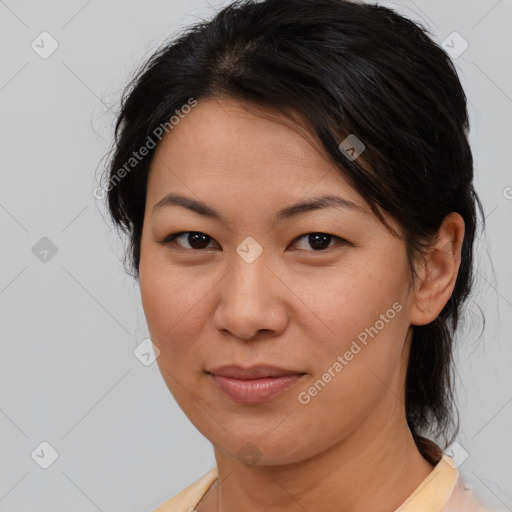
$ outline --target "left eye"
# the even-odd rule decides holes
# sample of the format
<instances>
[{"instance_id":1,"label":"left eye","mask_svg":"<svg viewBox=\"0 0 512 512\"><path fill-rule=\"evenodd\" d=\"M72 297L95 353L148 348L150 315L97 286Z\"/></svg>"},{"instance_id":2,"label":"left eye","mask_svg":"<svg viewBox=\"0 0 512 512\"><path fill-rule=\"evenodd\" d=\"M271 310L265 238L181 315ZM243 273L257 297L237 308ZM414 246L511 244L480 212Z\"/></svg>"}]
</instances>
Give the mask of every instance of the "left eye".
<instances>
[{"instance_id":1,"label":"left eye","mask_svg":"<svg viewBox=\"0 0 512 512\"><path fill-rule=\"evenodd\" d=\"M331 248L334 244L329 246L329 242L337 240L344 243L344 240L337 236L325 233L315 232L313 233L309 233L302 235L295 240L299 241L305 239L306 243L310 245L316 252Z\"/></svg>"},{"instance_id":2,"label":"left eye","mask_svg":"<svg viewBox=\"0 0 512 512\"><path fill-rule=\"evenodd\" d=\"M199 251L207 249L210 241L215 240L204 233L191 231L189 232L183 232L172 234L160 243L167 246L177 245L183 248L195 251ZM314 232L312 233L307 233L296 238L293 242L298 242L305 239L306 243L312 247L314 252L317 252L332 248L334 244L330 245L330 241L335 242L336 240L340 243L347 242L339 237L326 233ZM188 243L188 248L175 241L182 238Z\"/></svg>"}]
</instances>

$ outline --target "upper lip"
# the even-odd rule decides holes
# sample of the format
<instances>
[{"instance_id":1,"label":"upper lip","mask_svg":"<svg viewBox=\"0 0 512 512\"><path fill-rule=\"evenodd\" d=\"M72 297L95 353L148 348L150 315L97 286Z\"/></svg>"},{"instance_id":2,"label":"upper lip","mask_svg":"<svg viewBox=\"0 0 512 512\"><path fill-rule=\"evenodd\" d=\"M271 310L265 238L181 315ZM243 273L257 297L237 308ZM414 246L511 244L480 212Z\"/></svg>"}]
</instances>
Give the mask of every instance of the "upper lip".
<instances>
[{"instance_id":1,"label":"upper lip","mask_svg":"<svg viewBox=\"0 0 512 512\"><path fill-rule=\"evenodd\" d=\"M305 372L282 368L270 365L257 365L249 367L244 367L236 365L225 365L207 371L207 373L222 376L241 379L252 379L270 377L277 377L287 375L293 375L302 374Z\"/></svg>"}]
</instances>

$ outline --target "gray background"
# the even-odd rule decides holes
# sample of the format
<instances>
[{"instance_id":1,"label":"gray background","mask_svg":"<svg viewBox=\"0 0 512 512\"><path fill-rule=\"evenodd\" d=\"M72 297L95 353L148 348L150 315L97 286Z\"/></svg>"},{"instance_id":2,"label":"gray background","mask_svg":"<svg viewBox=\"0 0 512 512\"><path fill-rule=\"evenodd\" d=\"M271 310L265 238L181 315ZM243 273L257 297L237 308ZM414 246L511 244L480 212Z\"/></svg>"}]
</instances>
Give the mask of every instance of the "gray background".
<instances>
[{"instance_id":1,"label":"gray background","mask_svg":"<svg viewBox=\"0 0 512 512\"><path fill-rule=\"evenodd\" d=\"M0 202L0 324L1 328L0 387L0 511L151 511L215 465L211 444L198 433L174 402L155 364L146 367L132 352L148 336L137 285L122 271L123 243L106 221L104 205L93 196L109 145L120 93L133 70L176 29L200 20L227 2L199 0L156 0L112 2L0 0L0 143L2 148ZM511 251L512 179L509 160L512 106L511 38L512 0L444 1L409 0L381 3L427 25L440 43L446 40L460 52L463 42L450 36L455 30L470 46L454 60L469 100L477 189L485 207L489 227L478 243L476 283L457 357L461 384L459 398L462 428L456 449L461 473L485 503L497 510L512 510L512 386L511 367L512 289ZM45 30L60 46L45 60L31 46L33 41L48 52L50 41L39 36ZM46 470L40 466L51 462L51 448L40 443L47 441L59 456ZM487 319L484 329L480 309Z\"/></svg>"}]
</instances>

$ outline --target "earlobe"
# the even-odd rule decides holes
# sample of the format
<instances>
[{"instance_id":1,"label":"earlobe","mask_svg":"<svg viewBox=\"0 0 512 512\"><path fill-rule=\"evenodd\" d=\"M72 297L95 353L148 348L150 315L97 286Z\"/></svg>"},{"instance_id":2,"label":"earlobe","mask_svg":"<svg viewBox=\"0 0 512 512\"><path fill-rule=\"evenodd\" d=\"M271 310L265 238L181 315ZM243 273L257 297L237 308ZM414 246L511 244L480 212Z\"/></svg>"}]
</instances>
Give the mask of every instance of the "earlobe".
<instances>
[{"instance_id":1,"label":"earlobe","mask_svg":"<svg viewBox=\"0 0 512 512\"><path fill-rule=\"evenodd\" d=\"M437 238L424 257L420 259L416 270L418 277L414 292L414 298L410 312L410 321L412 325L425 325L435 320L449 300L454 288L460 265L462 244L464 236L464 220L460 214L453 212L445 217L439 229Z\"/></svg>"}]
</instances>

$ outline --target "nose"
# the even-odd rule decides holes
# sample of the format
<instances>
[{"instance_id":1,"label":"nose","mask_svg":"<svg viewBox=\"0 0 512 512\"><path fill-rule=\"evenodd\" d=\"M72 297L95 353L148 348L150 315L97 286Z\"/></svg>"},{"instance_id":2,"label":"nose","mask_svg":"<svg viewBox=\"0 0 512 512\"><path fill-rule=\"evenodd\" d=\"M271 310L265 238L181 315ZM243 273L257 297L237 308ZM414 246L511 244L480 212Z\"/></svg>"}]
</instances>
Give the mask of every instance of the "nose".
<instances>
[{"instance_id":1,"label":"nose","mask_svg":"<svg viewBox=\"0 0 512 512\"><path fill-rule=\"evenodd\" d=\"M289 318L285 297L287 288L269 267L263 257L258 258L250 264L237 256L231 269L222 281L220 294L213 320L216 329L235 338L246 341L261 337L273 337L281 335L286 329Z\"/></svg>"}]
</instances>

